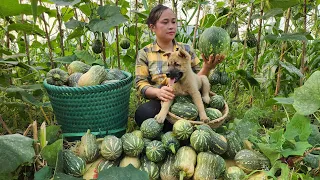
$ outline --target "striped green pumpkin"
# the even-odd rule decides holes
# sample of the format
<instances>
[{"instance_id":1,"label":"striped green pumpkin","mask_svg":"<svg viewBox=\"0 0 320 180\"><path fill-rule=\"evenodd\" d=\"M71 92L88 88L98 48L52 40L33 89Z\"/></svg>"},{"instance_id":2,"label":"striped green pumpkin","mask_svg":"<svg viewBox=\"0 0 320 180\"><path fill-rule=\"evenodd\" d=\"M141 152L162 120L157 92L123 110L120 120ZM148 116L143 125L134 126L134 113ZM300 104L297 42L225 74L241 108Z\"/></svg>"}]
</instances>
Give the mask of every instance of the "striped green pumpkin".
<instances>
[{"instance_id":1,"label":"striped green pumpkin","mask_svg":"<svg viewBox=\"0 0 320 180\"><path fill-rule=\"evenodd\" d=\"M178 121L174 123L173 127L173 131L172 131L175 137L179 140L187 140L191 135L193 131L193 127L191 123L189 121L185 120L178 120Z\"/></svg>"},{"instance_id":2,"label":"striped green pumpkin","mask_svg":"<svg viewBox=\"0 0 320 180\"><path fill-rule=\"evenodd\" d=\"M158 136L158 134L162 131L163 127L163 125L162 123L158 123L156 119L152 118L148 118L150 119L145 120L141 125L140 129L142 133L144 138L153 139Z\"/></svg>"},{"instance_id":3,"label":"striped green pumpkin","mask_svg":"<svg viewBox=\"0 0 320 180\"><path fill-rule=\"evenodd\" d=\"M139 130L135 130L131 132L133 134L140 138L143 138L143 133Z\"/></svg>"},{"instance_id":4,"label":"striped green pumpkin","mask_svg":"<svg viewBox=\"0 0 320 180\"><path fill-rule=\"evenodd\" d=\"M156 140L154 140L148 144L146 148L146 155L149 160L153 162L157 162L161 161L165 158L166 154L165 148L161 141Z\"/></svg>"},{"instance_id":5,"label":"striped green pumpkin","mask_svg":"<svg viewBox=\"0 0 320 180\"><path fill-rule=\"evenodd\" d=\"M228 158L233 159L237 153L238 152L243 149L244 149L244 145L243 142L240 137L236 132L232 131L229 131L225 136L227 140L228 146L227 151L224 153L226 154Z\"/></svg>"},{"instance_id":6,"label":"striped green pumpkin","mask_svg":"<svg viewBox=\"0 0 320 180\"><path fill-rule=\"evenodd\" d=\"M99 154L99 146L96 140L96 136L93 134L91 134L90 129L88 129L86 134L81 137L81 142L79 148L79 156L85 159L87 163L88 163L92 162L98 158Z\"/></svg>"},{"instance_id":7,"label":"striped green pumpkin","mask_svg":"<svg viewBox=\"0 0 320 180\"><path fill-rule=\"evenodd\" d=\"M220 156L216 154L213 156L215 156L215 160L216 164L215 162L214 167L215 178L217 179L221 177L224 173L226 170L226 164L224 159Z\"/></svg>"},{"instance_id":8,"label":"striped green pumpkin","mask_svg":"<svg viewBox=\"0 0 320 180\"><path fill-rule=\"evenodd\" d=\"M85 173L85 169L86 163L84 159L80 157L79 157L71 151L69 150L62 150L63 164L63 168L65 172L66 173L76 177L84 176L82 175Z\"/></svg>"},{"instance_id":9,"label":"striped green pumpkin","mask_svg":"<svg viewBox=\"0 0 320 180\"><path fill-rule=\"evenodd\" d=\"M172 131L169 131L167 132L163 135L161 136L161 140L167 151L172 152L174 154L175 154L177 150L180 146L180 144L177 138L173 135Z\"/></svg>"},{"instance_id":10,"label":"striped green pumpkin","mask_svg":"<svg viewBox=\"0 0 320 180\"><path fill-rule=\"evenodd\" d=\"M160 172L159 168L157 164L153 162L148 160L144 160L141 165L140 168L140 170L145 171L147 172L149 176L149 180L158 180L160 176Z\"/></svg>"},{"instance_id":11,"label":"striped green pumpkin","mask_svg":"<svg viewBox=\"0 0 320 180\"><path fill-rule=\"evenodd\" d=\"M123 147L123 151L126 155L131 156L137 156L142 152L144 147L144 143L142 139L131 133L125 133L121 138L122 143Z\"/></svg>"},{"instance_id":12,"label":"striped green pumpkin","mask_svg":"<svg viewBox=\"0 0 320 180\"><path fill-rule=\"evenodd\" d=\"M178 103L177 102L181 103L190 102L188 103L193 103L192 97L189 95L183 96L185 95L178 95L180 96L175 96L174 101L174 103Z\"/></svg>"},{"instance_id":13,"label":"striped green pumpkin","mask_svg":"<svg viewBox=\"0 0 320 180\"><path fill-rule=\"evenodd\" d=\"M217 133L213 131L209 125L203 124L201 125L199 125L195 128L202 130L204 130L210 133L211 137L211 141L212 141L210 149L213 153L218 154L220 155L225 153L227 150L228 146L226 138L224 136Z\"/></svg>"},{"instance_id":14,"label":"striped green pumpkin","mask_svg":"<svg viewBox=\"0 0 320 180\"><path fill-rule=\"evenodd\" d=\"M102 170L109 169L111 167L117 167L119 165L120 161L118 160L113 161L107 160L101 160L99 163L97 168L98 172L101 172Z\"/></svg>"},{"instance_id":15,"label":"striped green pumpkin","mask_svg":"<svg viewBox=\"0 0 320 180\"><path fill-rule=\"evenodd\" d=\"M223 116L222 115L221 111L215 108L206 108L205 111L207 115L210 120L214 120L219 118Z\"/></svg>"},{"instance_id":16,"label":"striped green pumpkin","mask_svg":"<svg viewBox=\"0 0 320 180\"><path fill-rule=\"evenodd\" d=\"M193 177L193 180L211 180L215 179L215 169L214 169L216 162L216 158L214 154L210 152L200 152L197 156L197 163Z\"/></svg>"},{"instance_id":17,"label":"striped green pumpkin","mask_svg":"<svg viewBox=\"0 0 320 180\"><path fill-rule=\"evenodd\" d=\"M197 156L196 152L195 151L192 147L186 146L182 146L177 152L176 156L175 165L177 168L179 172L179 176L180 180L184 179L184 178L188 179L192 177L194 173L194 169L196 164Z\"/></svg>"},{"instance_id":18,"label":"striped green pumpkin","mask_svg":"<svg viewBox=\"0 0 320 180\"><path fill-rule=\"evenodd\" d=\"M190 139L190 143L193 148L198 152L204 152L209 151L211 146L212 146L212 142L210 133L204 130L195 130L191 135Z\"/></svg>"},{"instance_id":19,"label":"striped green pumpkin","mask_svg":"<svg viewBox=\"0 0 320 180\"><path fill-rule=\"evenodd\" d=\"M140 159L138 157L124 156L121 160L119 166L120 167L125 167L129 165L130 164L131 164L136 168L140 168L141 164Z\"/></svg>"},{"instance_id":20,"label":"striped green pumpkin","mask_svg":"<svg viewBox=\"0 0 320 180\"><path fill-rule=\"evenodd\" d=\"M109 135L104 137L101 145L101 149L100 152L103 157L107 160L114 160L120 157L122 153L122 143L121 139L117 138L118 137L111 135Z\"/></svg>"},{"instance_id":21,"label":"striped green pumpkin","mask_svg":"<svg viewBox=\"0 0 320 180\"><path fill-rule=\"evenodd\" d=\"M195 120L197 117L199 113L198 114L198 110L195 104L187 102L182 103L178 102L176 103L174 103L170 108L170 112L184 119L191 120Z\"/></svg>"},{"instance_id":22,"label":"striped green pumpkin","mask_svg":"<svg viewBox=\"0 0 320 180\"><path fill-rule=\"evenodd\" d=\"M227 180L239 180L244 179L244 178L246 175L243 170L236 166L232 166L228 168L227 169L224 175L224 179Z\"/></svg>"},{"instance_id":23,"label":"striped green pumpkin","mask_svg":"<svg viewBox=\"0 0 320 180\"><path fill-rule=\"evenodd\" d=\"M144 147L143 152L145 153L147 145L151 142L151 140L146 138L144 138L142 139L144 143Z\"/></svg>"},{"instance_id":24,"label":"striped green pumpkin","mask_svg":"<svg viewBox=\"0 0 320 180\"><path fill-rule=\"evenodd\" d=\"M251 172L255 170L259 170L268 169L270 166L270 162L268 158L259 152L251 150L245 149L244 149L240 151L235 155L234 160L236 161L236 165L246 172Z\"/></svg>"},{"instance_id":25,"label":"striped green pumpkin","mask_svg":"<svg viewBox=\"0 0 320 180\"><path fill-rule=\"evenodd\" d=\"M171 154L169 154L166 159L164 163L162 165L160 169L160 175L161 179L166 180L178 180L178 170L176 166L175 165L175 155Z\"/></svg>"},{"instance_id":26,"label":"striped green pumpkin","mask_svg":"<svg viewBox=\"0 0 320 180\"><path fill-rule=\"evenodd\" d=\"M225 103L223 96L219 95L215 94L217 95L211 96L210 101L209 103L210 107L215 108L220 110L224 109Z\"/></svg>"}]
</instances>

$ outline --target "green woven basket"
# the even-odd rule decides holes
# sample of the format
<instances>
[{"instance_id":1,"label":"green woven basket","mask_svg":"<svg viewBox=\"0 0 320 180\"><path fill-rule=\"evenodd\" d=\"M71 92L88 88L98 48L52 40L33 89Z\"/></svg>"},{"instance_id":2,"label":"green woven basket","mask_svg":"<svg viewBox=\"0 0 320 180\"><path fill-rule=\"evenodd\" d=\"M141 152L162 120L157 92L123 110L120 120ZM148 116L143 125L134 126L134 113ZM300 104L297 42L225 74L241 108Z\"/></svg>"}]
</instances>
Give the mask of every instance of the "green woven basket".
<instances>
[{"instance_id":1,"label":"green woven basket","mask_svg":"<svg viewBox=\"0 0 320 180\"><path fill-rule=\"evenodd\" d=\"M51 85L44 81L44 86L48 93L49 98L58 123L61 127L62 131L65 136L81 136L89 129L98 135L115 134L119 134L119 136L125 132L128 119L130 92L133 79L132 75L128 72L122 71L126 76L126 78L116 82L113 82L101 85L81 87L68 87Z\"/></svg>"}]
</instances>

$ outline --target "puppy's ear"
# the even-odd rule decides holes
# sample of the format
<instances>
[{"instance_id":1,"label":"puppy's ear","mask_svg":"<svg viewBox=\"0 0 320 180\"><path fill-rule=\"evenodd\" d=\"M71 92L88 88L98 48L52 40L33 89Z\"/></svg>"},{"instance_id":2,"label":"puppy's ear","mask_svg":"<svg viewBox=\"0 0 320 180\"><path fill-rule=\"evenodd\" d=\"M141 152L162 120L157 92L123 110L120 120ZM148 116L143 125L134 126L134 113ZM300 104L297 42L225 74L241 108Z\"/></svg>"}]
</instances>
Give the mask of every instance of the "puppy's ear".
<instances>
[{"instance_id":1,"label":"puppy's ear","mask_svg":"<svg viewBox=\"0 0 320 180\"><path fill-rule=\"evenodd\" d=\"M164 53L163 56L167 56L169 58L171 54L171 52L166 52L168 53Z\"/></svg>"},{"instance_id":2,"label":"puppy's ear","mask_svg":"<svg viewBox=\"0 0 320 180\"><path fill-rule=\"evenodd\" d=\"M184 50L180 48L179 51L178 56L182 58L186 58L187 56L187 52Z\"/></svg>"}]
</instances>

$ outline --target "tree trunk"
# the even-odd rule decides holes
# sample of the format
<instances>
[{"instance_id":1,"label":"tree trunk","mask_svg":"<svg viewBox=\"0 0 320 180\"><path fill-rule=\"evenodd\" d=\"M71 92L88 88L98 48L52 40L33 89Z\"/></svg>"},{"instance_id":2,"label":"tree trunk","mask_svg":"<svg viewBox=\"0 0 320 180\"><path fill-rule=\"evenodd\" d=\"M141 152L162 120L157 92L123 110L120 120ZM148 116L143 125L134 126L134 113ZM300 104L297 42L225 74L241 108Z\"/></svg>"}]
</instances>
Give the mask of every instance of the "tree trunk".
<instances>
[{"instance_id":1,"label":"tree trunk","mask_svg":"<svg viewBox=\"0 0 320 180\"><path fill-rule=\"evenodd\" d=\"M196 36L197 36L198 24L200 14L201 8L201 4L198 4L198 10L196 18L195 26L194 30L194 34L192 43L192 47L195 48Z\"/></svg>"}]
</instances>

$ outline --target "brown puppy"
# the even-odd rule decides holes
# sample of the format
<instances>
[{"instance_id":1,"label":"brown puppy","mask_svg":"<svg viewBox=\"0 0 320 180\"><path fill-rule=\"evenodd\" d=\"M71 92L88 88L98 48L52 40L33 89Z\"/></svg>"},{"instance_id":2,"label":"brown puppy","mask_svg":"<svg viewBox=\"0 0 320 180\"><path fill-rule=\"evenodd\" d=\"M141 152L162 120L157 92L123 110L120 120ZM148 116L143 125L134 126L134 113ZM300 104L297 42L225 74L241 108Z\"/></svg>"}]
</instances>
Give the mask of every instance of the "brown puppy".
<instances>
[{"instance_id":1,"label":"brown puppy","mask_svg":"<svg viewBox=\"0 0 320 180\"><path fill-rule=\"evenodd\" d=\"M180 50L170 53L165 53L164 56L168 56L168 71L167 76L169 79L169 86L173 87L175 95L187 95L189 94L192 98L194 103L197 107L199 112L199 116L201 121L207 122L209 119L206 114L203 102L209 103L210 99L209 94L210 89L210 85L207 76L203 75L198 75L193 72L191 65L191 57L188 52L182 49L178 49ZM173 102L173 100L169 101L163 103L160 112L154 117L159 123L163 123L169 111L169 109ZM202 99L201 97L200 88L202 91Z\"/></svg>"}]
</instances>

